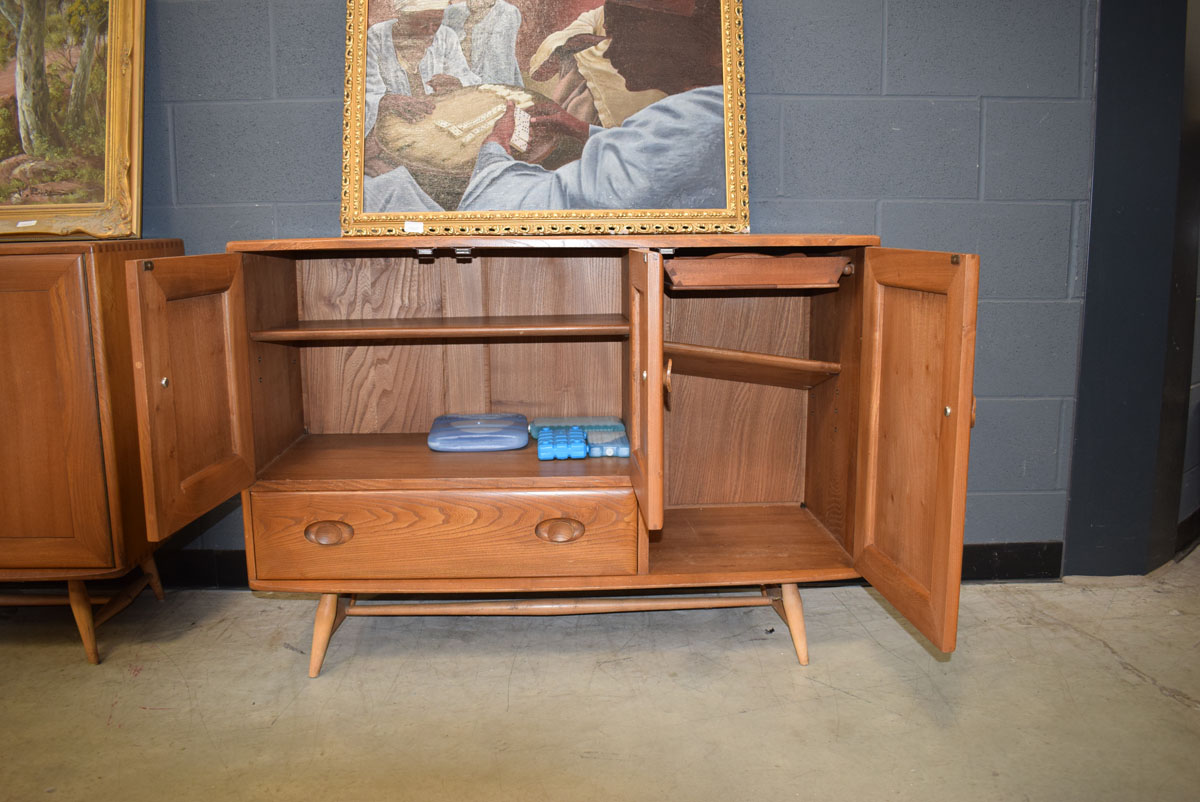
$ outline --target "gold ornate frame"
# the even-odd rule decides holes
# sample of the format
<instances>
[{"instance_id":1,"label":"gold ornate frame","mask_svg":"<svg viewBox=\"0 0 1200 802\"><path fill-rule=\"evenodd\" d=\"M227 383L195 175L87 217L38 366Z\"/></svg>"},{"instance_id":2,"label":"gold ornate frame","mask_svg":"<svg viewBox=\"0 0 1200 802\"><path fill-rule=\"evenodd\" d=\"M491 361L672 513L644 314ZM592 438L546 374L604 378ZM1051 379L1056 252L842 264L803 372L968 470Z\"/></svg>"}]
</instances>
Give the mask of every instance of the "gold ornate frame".
<instances>
[{"instance_id":1,"label":"gold ornate frame","mask_svg":"<svg viewBox=\"0 0 1200 802\"><path fill-rule=\"evenodd\" d=\"M343 236L456 235L527 235L748 232L749 218L743 19L741 0L721 0L723 64L726 183L726 207L718 209L613 210L363 213L363 166L367 9L369 0L348 0L344 110L341 228Z\"/></svg>"},{"instance_id":2,"label":"gold ornate frame","mask_svg":"<svg viewBox=\"0 0 1200 802\"><path fill-rule=\"evenodd\" d=\"M145 0L109 0L108 49L106 92L104 201L91 203L0 206L0 238L96 237L138 237L141 231L141 203L145 6Z\"/></svg>"}]
</instances>

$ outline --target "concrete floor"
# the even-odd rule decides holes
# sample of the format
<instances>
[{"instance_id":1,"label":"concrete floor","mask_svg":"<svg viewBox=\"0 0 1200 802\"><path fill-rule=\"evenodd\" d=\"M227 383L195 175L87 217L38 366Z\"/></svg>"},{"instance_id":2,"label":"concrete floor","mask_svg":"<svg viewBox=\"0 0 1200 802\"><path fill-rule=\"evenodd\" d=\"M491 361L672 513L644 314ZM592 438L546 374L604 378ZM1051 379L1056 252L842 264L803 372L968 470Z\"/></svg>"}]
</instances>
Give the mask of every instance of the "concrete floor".
<instances>
[{"instance_id":1,"label":"concrete floor","mask_svg":"<svg viewBox=\"0 0 1200 802\"><path fill-rule=\"evenodd\" d=\"M640 800L1198 800L1200 791L1200 552L1147 578L1073 579L1063 583L970 584L963 589L959 649L951 658L934 654L866 587L813 588L804 593L813 664L798 667L786 630L770 608L547 618L349 619L335 635L320 679L306 678L313 601L236 591L172 591L161 604L147 593L99 631L102 665L87 665L67 608L0 608L0 800L113 800Z\"/></svg>"}]
</instances>

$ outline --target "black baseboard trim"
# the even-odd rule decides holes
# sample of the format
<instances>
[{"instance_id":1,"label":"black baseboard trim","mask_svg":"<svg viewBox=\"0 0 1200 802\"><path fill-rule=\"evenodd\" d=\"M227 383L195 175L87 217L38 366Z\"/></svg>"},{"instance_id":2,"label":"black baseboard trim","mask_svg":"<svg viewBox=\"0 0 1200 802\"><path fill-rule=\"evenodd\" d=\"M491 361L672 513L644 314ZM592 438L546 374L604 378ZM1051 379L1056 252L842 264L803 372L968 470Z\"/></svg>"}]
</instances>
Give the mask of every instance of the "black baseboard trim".
<instances>
[{"instance_id":1,"label":"black baseboard trim","mask_svg":"<svg viewBox=\"0 0 1200 802\"><path fill-rule=\"evenodd\" d=\"M998 580L1053 579L1061 577L1063 546L1061 542L1040 543L966 544L963 556L963 580ZM216 588L247 589L248 579L245 551L239 550L183 549L179 550L160 550L155 557L165 586L172 588Z\"/></svg>"},{"instance_id":2,"label":"black baseboard trim","mask_svg":"<svg viewBox=\"0 0 1200 802\"><path fill-rule=\"evenodd\" d=\"M1178 524L1175 552L1177 558L1190 551L1200 538L1200 509Z\"/></svg>"},{"instance_id":3,"label":"black baseboard trim","mask_svg":"<svg viewBox=\"0 0 1200 802\"><path fill-rule=\"evenodd\" d=\"M1024 543L970 544L964 545L962 574L963 580L1015 580L1056 579L1062 576L1063 542L1028 542Z\"/></svg>"},{"instance_id":4,"label":"black baseboard trim","mask_svg":"<svg viewBox=\"0 0 1200 802\"><path fill-rule=\"evenodd\" d=\"M155 557L164 586L168 588L213 588L248 589L248 573L245 550L190 549L168 550L163 549L156 553Z\"/></svg>"}]
</instances>

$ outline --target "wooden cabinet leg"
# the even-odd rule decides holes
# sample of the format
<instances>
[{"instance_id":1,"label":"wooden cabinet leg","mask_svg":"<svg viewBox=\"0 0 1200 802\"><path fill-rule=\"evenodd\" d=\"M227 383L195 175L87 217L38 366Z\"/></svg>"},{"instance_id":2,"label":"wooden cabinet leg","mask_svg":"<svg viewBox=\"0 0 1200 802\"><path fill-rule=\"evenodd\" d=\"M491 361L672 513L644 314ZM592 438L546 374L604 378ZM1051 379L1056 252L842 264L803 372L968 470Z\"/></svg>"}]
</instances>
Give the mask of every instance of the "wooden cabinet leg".
<instances>
[{"instance_id":1,"label":"wooden cabinet leg","mask_svg":"<svg viewBox=\"0 0 1200 802\"><path fill-rule=\"evenodd\" d=\"M345 618L349 599L335 594L322 594L316 612L310 658L309 675L312 679L319 675L331 636Z\"/></svg>"},{"instance_id":2,"label":"wooden cabinet leg","mask_svg":"<svg viewBox=\"0 0 1200 802\"><path fill-rule=\"evenodd\" d=\"M67 580L68 588L69 602L84 646L88 661L93 664L99 664L100 660L96 641L95 628L91 604L84 581L80 580Z\"/></svg>"},{"instance_id":3,"label":"wooden cabinet leg","mask_svg":"<svg viewBox=\"0 0 1200 802\"><path fill-rule=\"evenodd\" d=\"M809 662L802 602L797 584L783 584L781 588L785 617L799 661L802 666L807 666Z\"/></svg>"},{"instance_id":4,"label":"wooden cabinet leg","mask_svg":"<svg viewBox=\"0 0 1200 802\"><path fill-rule=\"evenodd\" d=\"M139 563L157 600L161 601L164 600L164 592L161 580L153 555L149 555Z\"/></svg>"}]
</instances>

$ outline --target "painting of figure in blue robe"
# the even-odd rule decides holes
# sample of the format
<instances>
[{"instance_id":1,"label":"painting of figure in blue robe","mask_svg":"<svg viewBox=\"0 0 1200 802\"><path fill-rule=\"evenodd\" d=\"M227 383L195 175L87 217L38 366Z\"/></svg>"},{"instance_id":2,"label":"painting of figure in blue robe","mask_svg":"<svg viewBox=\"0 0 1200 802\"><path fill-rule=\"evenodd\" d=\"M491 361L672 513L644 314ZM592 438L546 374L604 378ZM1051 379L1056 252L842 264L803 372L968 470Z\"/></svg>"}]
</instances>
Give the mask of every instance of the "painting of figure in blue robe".
<instances>
[{"instance_id":1,"label":"painting of figure in blue robe","mask_svg":"<svg viewBox=\"0 0 1200 802\"><path fill-rule=\"evenodd\" d=\"M593 210L674 210L723 209L726 205L726 147L720 0L414 0L371 0L367 22L363 157L363 211L367 213Z\"/></svg>"}]
</instances>

